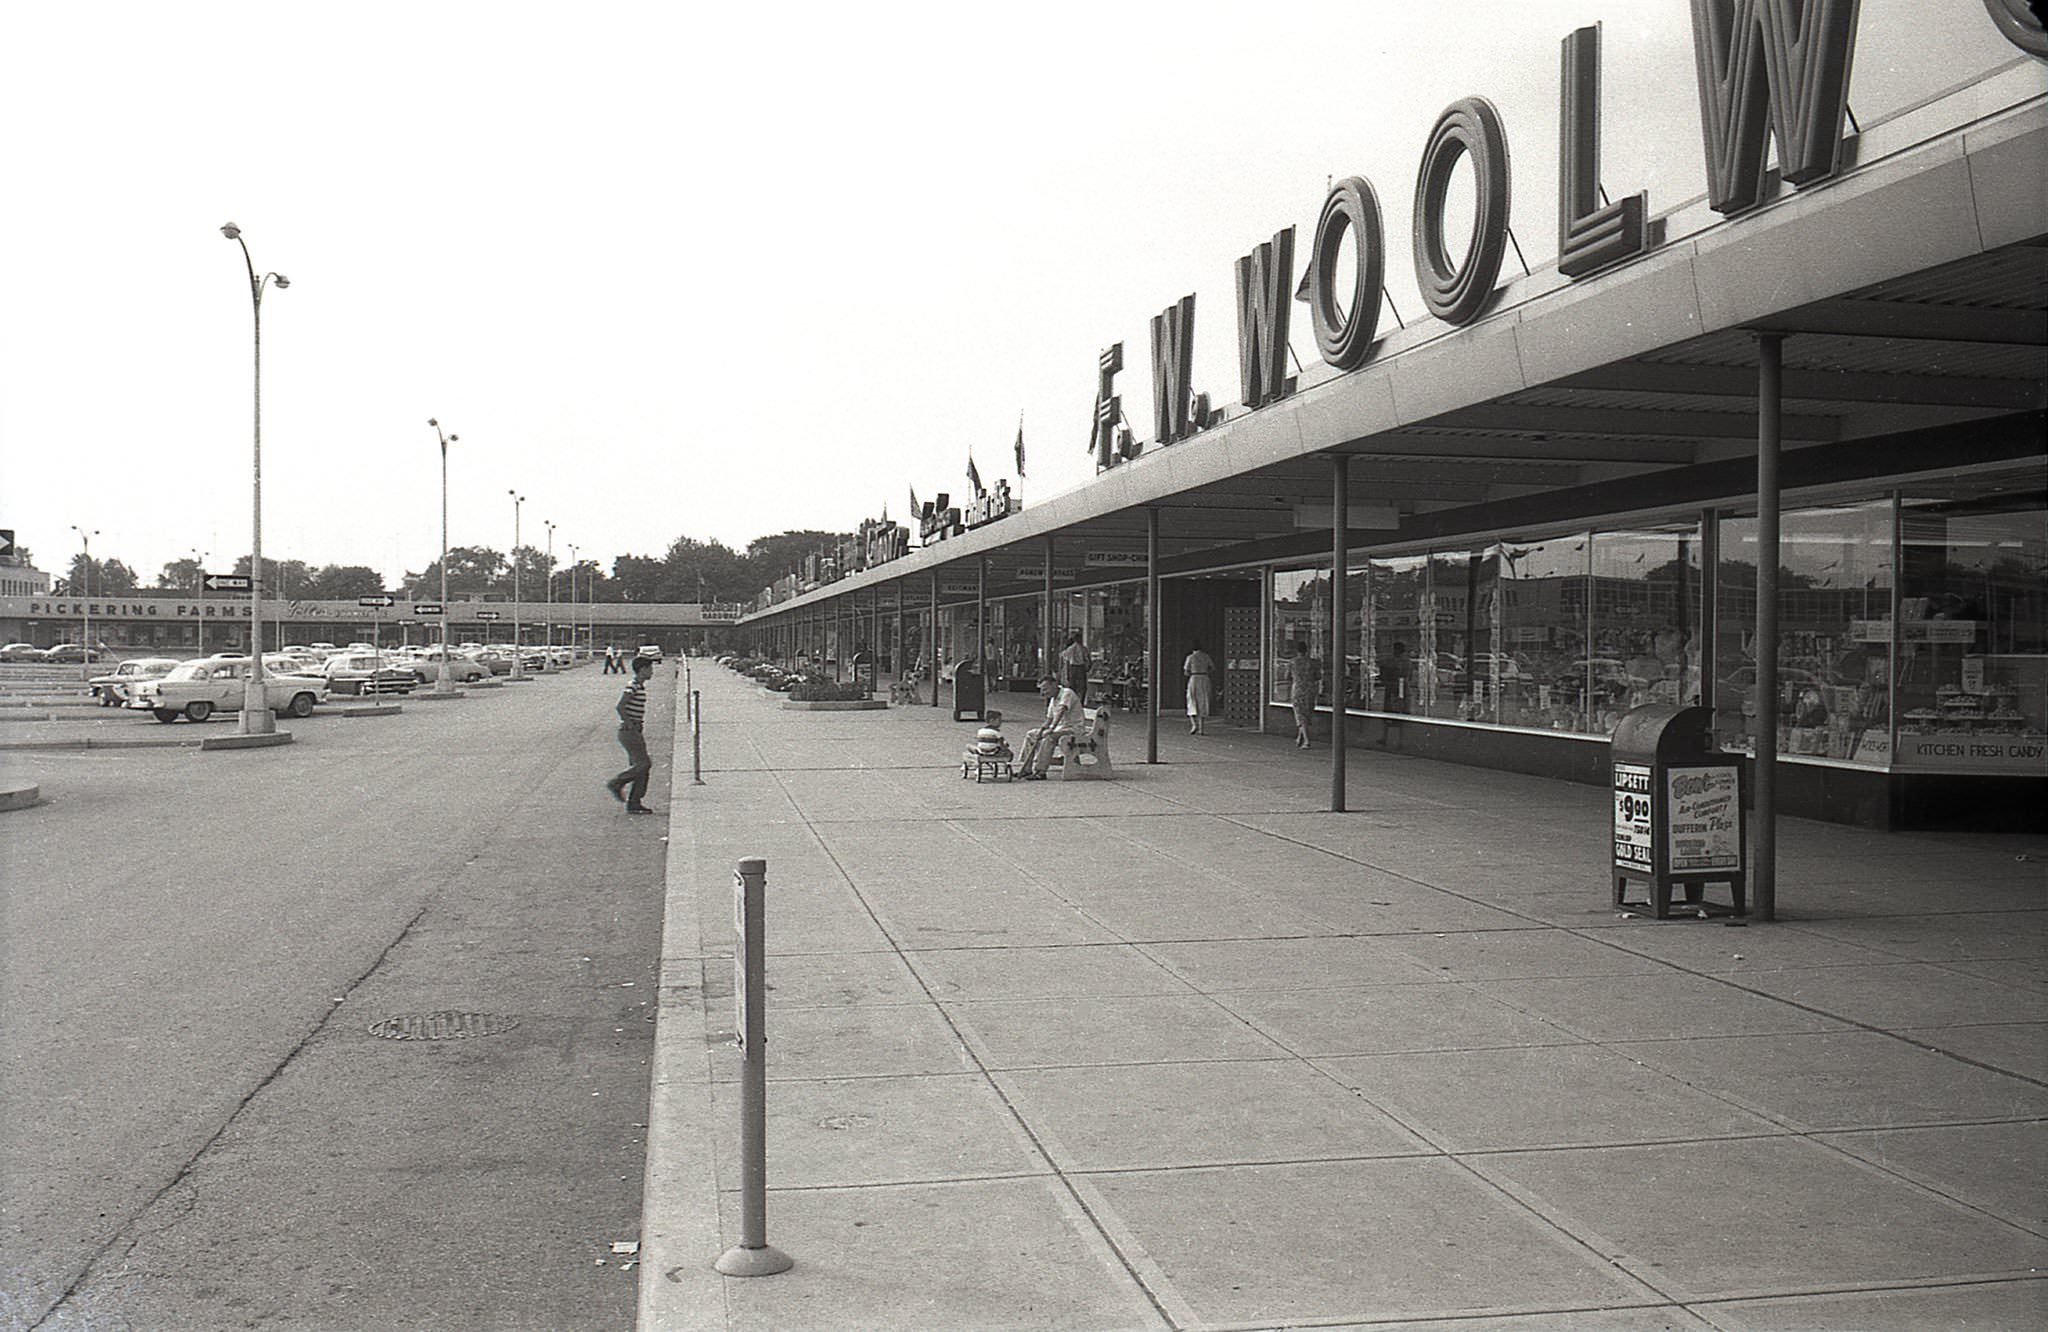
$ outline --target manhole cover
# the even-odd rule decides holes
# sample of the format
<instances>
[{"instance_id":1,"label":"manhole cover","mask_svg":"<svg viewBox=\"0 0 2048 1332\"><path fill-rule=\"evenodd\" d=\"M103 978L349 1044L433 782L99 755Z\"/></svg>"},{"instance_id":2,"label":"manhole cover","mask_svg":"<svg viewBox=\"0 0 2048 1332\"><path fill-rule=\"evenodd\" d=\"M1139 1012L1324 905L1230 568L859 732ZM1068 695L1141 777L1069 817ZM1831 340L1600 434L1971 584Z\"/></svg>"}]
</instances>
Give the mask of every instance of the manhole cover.
<instances>
[{"instance_id":1,"label":"manhole cover","mask_svg":"<svg viewBox=\"0 0 2048 1332\"><path fill-rule=\"evenodd\" d=\"M441 1011L431 1013L394 1016L369 1024L368 1033L383 1039L429 1041L459 1040L501 1034L517 1026L519 1020L513 1016L470 1012Z\"/></svg>"}]
</instances>

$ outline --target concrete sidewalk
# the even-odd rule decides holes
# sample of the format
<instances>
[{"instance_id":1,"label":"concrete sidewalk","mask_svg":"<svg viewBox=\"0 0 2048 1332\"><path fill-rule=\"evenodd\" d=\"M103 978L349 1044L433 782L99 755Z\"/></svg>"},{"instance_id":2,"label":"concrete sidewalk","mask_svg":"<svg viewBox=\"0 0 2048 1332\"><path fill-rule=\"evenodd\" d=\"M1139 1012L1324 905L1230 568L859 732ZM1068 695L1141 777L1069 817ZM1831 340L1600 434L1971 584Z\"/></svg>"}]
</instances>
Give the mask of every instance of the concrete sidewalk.
<instances>
[{"instance_id":1,"label":"concrete sidewalk","mask_svg":"<svg viewBox=\"0 0 2048 1332\"><path fill-rule=\"evenodd\" d=\"M796 713L701 659L706 786L691 786L688 727L678 724L660 1015L643 1228L642 1329L1530 1328L2038 1328L2048 1323L2048 964L2048 837L1880 834L1791 820L1781 824L1778 923L1625 919L1608 904L1609 795L1604 790L1353 750L1348 815L1327 813L1328 752L1225 729L1197 738L1163 717L1160 766L1144 765L1142 718L1116 719L1116 782L981 784L960 780L958 754L974 729L929 706L862 713ZM768 859L769 1241L797 1261L777 1277L725 1279L710 1264L739 1237L732 941L734 863ZM1038 704L1009 696L1013 744Z\"/></svg>"}]
</instances>

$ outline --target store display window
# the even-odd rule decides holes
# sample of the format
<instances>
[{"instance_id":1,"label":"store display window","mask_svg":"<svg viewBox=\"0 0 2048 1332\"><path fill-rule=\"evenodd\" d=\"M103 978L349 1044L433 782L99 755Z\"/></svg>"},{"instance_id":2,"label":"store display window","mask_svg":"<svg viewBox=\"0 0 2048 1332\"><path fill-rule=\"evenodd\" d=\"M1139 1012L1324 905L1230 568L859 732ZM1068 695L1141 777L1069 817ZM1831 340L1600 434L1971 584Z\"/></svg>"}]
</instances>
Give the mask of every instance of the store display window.
<instances>
[{"instance_id":1,"label":"store display window","mask_svg":"<svg viewBox=\"0 0 2048 1332\"><path fill-rule=\"evenodd\" d=\"M1780 523L1777 753L1877 766L1890 762L1894 505L1888 500L1786 509ZM1720 521L1715 680L1716 732L1723 747L1753 752L1757 708L1754 640L1757 527L1753 515Z\"/></svg>"},{"instance_id":2,"label":"store display window","mask_svg":"<svg viewBox=\"0 0 2048 1332\"><path fill-rule=\"evenodd\" d=\"M1892 762L1897 768L2048 774L2048 504L2039 470L1954 484L1947 494L1907 494L1900 502L1900 590L1894 693L1897 723Z\"/></svg>"},{"instance_id":3,"label":"store display window","mask_svg":"<svg viewBox=\"0 0 2048 1332\"><path fill-rule=\"evenodd\" d=\"M1650 703L1689 704L1700 702L1703 589L1700 534L1696 523L1668 528L1594 532L1591 537L1589 651L1586 662L1586 730L1610 736L1628 710Z\"/></svg>"},{"instance_id":4,"label":"store display window","mask_svg":"<svg viewBox=\"0 0 2048 1332\"><path fill-rule=\"evenodd\" d=\"M1589 700L1596 698L1592 659L1587 649L1592 539L1584 532L1542 541L1508 542L1498 547L1500 590L1498 614L1499 721L1505 725L1570 732L1589 732Z\"/></svg>"},{"instance_id":5,"label":"store display window","mask_svg":"<svg viewBox=\"0 0 2048 1332\"><path fill-rule=\"evenodd\" d=\"M1327 568L1277 569L1272 575L1272 594L1271 699L1276 706L1286 706L1291 702L1293 685L1291 662L1296 643L1307 643L1310 656L1319 661L1327 661L1329 622L1330 573ZM1320 706L1329 704L1329 680L1321 680L1317 699Z\"/></svg>"},{"instance_id":6,"label":"store display window","mask_svg":"<svg viewBox=\"0 0 2048 1332\"><path fill-rule=\"evenodd\" d=\"M1499 652L1496 645L1494 605L1498 560L1494 551L1432 553L1428 562L1427 621L1432 631L1416 670L1434 683L1421 715L1472 721L1496 721Z\"/></svg>"}]
</instances>

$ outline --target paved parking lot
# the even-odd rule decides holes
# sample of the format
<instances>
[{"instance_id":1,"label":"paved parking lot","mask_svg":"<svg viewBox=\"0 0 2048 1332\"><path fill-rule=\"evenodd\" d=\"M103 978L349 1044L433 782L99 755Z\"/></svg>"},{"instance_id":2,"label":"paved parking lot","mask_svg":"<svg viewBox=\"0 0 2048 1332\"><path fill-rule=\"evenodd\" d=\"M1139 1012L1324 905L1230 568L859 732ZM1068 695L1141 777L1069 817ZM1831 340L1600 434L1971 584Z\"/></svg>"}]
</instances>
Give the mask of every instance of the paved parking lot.
<instances>
[{"instance_id":1,"label":"paved parking lot","mask_svg":"<svg viewBox=\"0 0 2048 1332\"><path fill-rule=\"evenodd\" d=\"M2048 837L1883 834L1792 820L1782 824L1778 923L1658 922L1618 914L1607 900L1608 792L1364 751L1351 755L1351 814L1327 814L1327 753L1298 754L1284 737L1162 730L1162 765L1142 764L1142 727L1119 718L1115 782L983 784L959 780L958 753L972 729L929 707L862 713L791 713L730 673L699 663L707 785L675 784L640 1319L647 1329L1066 1328L2037 1328L2047 1323ZM738 1238L731 878L741 856L768 859L769 1240L797 1264L772 1278L721 1278L710 1263ZM1033 709L1009 698L1014 734Z\"/></svg>"}]
</instances>

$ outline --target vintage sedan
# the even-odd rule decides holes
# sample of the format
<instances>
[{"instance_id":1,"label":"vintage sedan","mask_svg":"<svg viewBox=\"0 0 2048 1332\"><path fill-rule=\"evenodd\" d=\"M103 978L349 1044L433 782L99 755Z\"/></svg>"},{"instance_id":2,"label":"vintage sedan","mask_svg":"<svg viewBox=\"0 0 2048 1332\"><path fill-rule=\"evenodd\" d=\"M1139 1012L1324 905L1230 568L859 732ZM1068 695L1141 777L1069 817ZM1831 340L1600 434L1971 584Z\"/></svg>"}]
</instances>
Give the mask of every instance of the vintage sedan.
<instances>
[{"instance_id":1,"label":"vintage sedan","mask_svg":"<svg viewBox=\"0 0 2048 1332\"><path fill-rule=\"evenodd\" d=\"M333 694L340 695L408 694L419 685L419 680L407 664L374 652L354 652L344 651L328 658L321 669Z\"/></svg>"},{"instance_id":2,"label":"vintage sedan","mask_svg":"<svg viewBox=\"0 0 2048 1332\"><path fill-rule=\"evenodd\" d=\"M29 643L17 642L0 646L0 662L39 662L45 660L45 650Z\"/></svg>"},{"instance_id":3,"label":"vintage sedan","mask_svg":"<svg viewBox=\"0 0 2048 1332\"><path fill-rule=\"evenodd\" d=\"M89 681L90 693L102 707L113 706L125 706L130 696L130 687L143 680L161 678L180 664L179 659L166 657L140 657L120 662L111 673L92 677Z\"/></svg>"},{"instance_id":4,"label":"vintage sedan","mask_svg":"<svg viewBox=\"0 0 2048 1332\"><path fill-rule=\"evenodd\" d=\"M406 664L421 684L431 684L436 682L444 655L447 661L452 682L458 684L489 678L491 669L458 651L444 654L443 649L437 647L420 652Z\"/></svg>"},{"instance_id":5,"label":"vintage sedan","mask_svg":"<svg viewBox=\"0 0 2048 1332\"><path fill-rule=\"evenodd\" d=\"M183 663L161 678L140 681L132 687L126 707L150 712L161 722L169 723L181 716L200 723L219 711L238 711L244 701L249 662L247 657L211 657ZM317 704L328 700L330 690L325 677L302 675L274 675L266 672L264 684L269 708L300 719L309 716Z\"/></svg>"}]
</instances>

